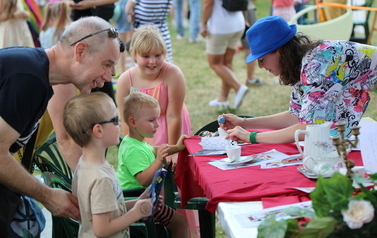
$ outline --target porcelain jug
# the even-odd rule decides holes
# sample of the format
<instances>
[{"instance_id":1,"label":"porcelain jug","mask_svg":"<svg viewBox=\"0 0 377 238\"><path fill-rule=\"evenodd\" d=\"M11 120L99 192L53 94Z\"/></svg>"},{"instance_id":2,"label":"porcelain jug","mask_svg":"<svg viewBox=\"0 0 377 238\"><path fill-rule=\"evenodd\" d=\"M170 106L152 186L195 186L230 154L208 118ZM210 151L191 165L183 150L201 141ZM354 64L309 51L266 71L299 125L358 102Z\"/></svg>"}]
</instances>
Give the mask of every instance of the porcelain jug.
<instances>
[{"instance_id":1,"label":"porcelain jug","mask_svg":"<svg viewBox=\"0 0 377 238\"><path fill-rule=\"evenodd\" d=\"M333 124L330 122L326 122L322 124L307 125L306 130L296 130L295 135L295 142L297 147L299 151L303 157L311 156L312 157L317 158L336 150L335 146L333 146L330 134L330 126ZM299 143L299 136L301 133L305 133L304 148L304 152Z\"/></svg>"}]
</instances>

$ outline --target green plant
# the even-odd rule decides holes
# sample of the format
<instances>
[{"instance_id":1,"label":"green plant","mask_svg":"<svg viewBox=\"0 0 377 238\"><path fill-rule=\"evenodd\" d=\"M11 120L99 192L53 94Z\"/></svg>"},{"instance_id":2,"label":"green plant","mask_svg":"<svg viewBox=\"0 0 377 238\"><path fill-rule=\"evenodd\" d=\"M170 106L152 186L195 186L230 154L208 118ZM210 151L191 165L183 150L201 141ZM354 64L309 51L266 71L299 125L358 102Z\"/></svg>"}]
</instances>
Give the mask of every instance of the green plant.
<instances>
[{"instance_id":1,"label":"green plant","mask_svg":"<svg viewBox=\"0 0 377 238\"><path fill-rule=\"evenodd\" d=\"M314 212L299 208L292 210L285 210L283 212L295 217L304 217L312 219L306 223L301 223L294 219L276 221L274 216L270 216L264 220L258 228L258 237L262 238L304 238L324 238L329 237L334 238L349 237L358 238L377 237L377 218L376 214L377 198L377 192L374 188L370 190L363 186L363 183L368 182L375 184L377 183L377 174L373 174L367 179L356 175L352 175L352 179L339 173L335 173L332 177L327 179L320 177L317 182L315 190L310 194L311 196ZM353 181L360 186L360 192L356 192L351 182Z\"/></svg>"}]
</instances>

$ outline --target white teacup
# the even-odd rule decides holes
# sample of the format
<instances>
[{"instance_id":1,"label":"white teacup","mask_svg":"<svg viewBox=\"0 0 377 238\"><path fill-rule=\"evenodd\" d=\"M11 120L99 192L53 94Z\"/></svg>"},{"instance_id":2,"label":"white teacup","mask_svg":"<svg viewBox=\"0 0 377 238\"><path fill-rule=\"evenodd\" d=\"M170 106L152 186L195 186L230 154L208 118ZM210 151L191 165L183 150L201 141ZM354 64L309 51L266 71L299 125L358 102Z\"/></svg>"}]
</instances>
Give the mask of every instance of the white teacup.
<instances>
[{"instance_id":1,"label":"white teacup","mask_svg":"<svg viewBox=\"0 0 377 238\"><path fill-rule=\"evenodd\" d=\"M233 162L238 162L240 160L241 154L241 147L239 146L230 146L226 148L226 152L230 161Z\"/></svg>"},{"instance_id":2,"label":"white teacup","mask_svg":"<svg viewBox=\"0 0 377 238\"><path fill-rule=\"evenodd\" d=\"M345 164L336 151L323 155L319 158L315 158L310 156L305 157L303 161L303 166L304 164L305 168L311 171L318 176L320 175L324 177L330 177L341 168L345 167Z\"/></svg>"}]
</instances>

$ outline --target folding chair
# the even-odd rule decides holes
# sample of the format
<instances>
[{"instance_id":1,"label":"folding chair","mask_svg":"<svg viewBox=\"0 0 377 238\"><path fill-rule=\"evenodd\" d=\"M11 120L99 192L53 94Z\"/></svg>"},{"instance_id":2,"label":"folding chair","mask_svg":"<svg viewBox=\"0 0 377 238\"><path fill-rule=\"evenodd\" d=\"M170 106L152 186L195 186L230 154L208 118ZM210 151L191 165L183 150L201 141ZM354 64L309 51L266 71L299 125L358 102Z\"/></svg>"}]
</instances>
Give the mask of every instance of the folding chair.
<instances>
[{"instance_id":1,"label":"folding chair","mask_svg":"<svg viewBox=\"0 0 377 238\"><path fill-rule=\"evenodd\" d=\"M215 213L210 212L205 209L206 205L209 200L208 198L202 197L191 198L187 203L186 207L181 207L181 200L179 196L178 191L174 179L175 174L169 169L165 180L164 189L164 194L165 204L171 207L176 209L178 208L192 210L198 210L200 230L200 236L207 238L215 238Z\"/></svg>"},{"instance_id":2,"label":"folding chair","mask_svg":"<svg viewBox=\"0 0 377 238\"><path fill-rule=\"evenodd\" d=\"M367 10L353 10L354 13L356 13L364 11L366 15L364 19L359 20L359 19L353 21L353 27L351 36L350 41L358 42L361 43L365 44L369 44L372 43L367 41L369 41L370 29L369 23L370 19L371 11ZM374 0L366 0L362 7L372 7ZM363 27L364 33L363 35L357 35L355 29L359 26Z\"/></svg>"},{"instance_id":3,"label":"folding chair","mask_svg":"<svg viewBox=\"0 0 377 238\"><path fill-rule=\"evenodd\" d=\"M53 226L52 232L53 238L74 238L78 237L79 225L78 221L69 218L61 217L56 217L52 216ZM130 227L130 236L133 238L148 238L153 237L157 238L156 229L153 223L145 221L146 222L139 222L133 223ZM41 177L46 185L53 188L59 188L71 192L71 183L66 181L62 178L57 175L50 172L43 172Z\"/></svg>"},{"instance_id":4,"label":"folding chair","mask_svg":"<svg viewBox=\"0 0 377 238\"><path fill-rule=\"evenodd\" d=\"M65 161L59 150L57 145L55 133L53 133L45 143L36 151L34 155L34 159L35 163L39 169L43 172L50 172L57 175L62 178L66 181L71 181L73 177L72 171L68 165Z\"/></svg>"},{"instance_id":5,"label":"folding chair","mask_svg":"<svg viewBox=\"0 0 377 238\"><path fill-rule=\"evenodd\" d=\"M35 163L42 173L42 177L46 185L63 189L71 192L71 182L73 177L73 173L59 151L56 140L55 133L50 136L50 138L34 153L34 159ZM130 237L137 237L135 238L142 237L151 238L164 237L168 237L168 231L162 224L158 223L144 221L133 223L130 227L130 231L131 235L136 234ZM77 237L78 231L78 222L71 219L58 217L52 217L53 229L53 238L61 238L59 237L72 238ZM142 236L143 233L146 236Z\"/></svg>"},{"instance_id":6,"label":"folding chair","mask_svg":"<svg viewBox=\"0 0 377 238\"><path fill-rule=\"evenodd\" d=\"M217 118L216 120L214 120L208 123L202 127L198 130L197 131L194 135L198 135L203 131L215 132L217 131L219 126ZM251 118L254 116L244 115L238 115L239 117L244 118Z\"/></svg>"}]
</instances>

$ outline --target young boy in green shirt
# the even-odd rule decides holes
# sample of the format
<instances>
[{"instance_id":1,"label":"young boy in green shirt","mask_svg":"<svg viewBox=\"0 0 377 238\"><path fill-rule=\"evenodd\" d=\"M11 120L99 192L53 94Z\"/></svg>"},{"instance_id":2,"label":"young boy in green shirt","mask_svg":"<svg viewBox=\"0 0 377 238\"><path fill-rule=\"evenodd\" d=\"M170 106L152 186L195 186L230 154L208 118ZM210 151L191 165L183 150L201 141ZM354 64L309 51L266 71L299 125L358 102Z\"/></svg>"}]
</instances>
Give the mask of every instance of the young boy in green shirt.
<instances>
[{"instance_id":1,"label":"young boy in green shirt","mask_svg":"<svg viewBox=\"0 0 377 238\"><path fill-rule=\"evenodd\" d=\"M146 94L138 92L133 92L124 99L124 107L123 116L129 128L129 134L124 137L119 148L118 156L119 160L118 171L117 175L123 189L130 189L142 187L146 187L150 185L156 172L162 168L165 163L169 163L172 161L167 161L166 157L171 154L177 153L185 148L183 141L188 136L182 135L176 145L170 145L164 144L157 147L153 147L145 142L143 138L151 138L155 133L159 125L157 120L160 114L160 109L159 104L156 99ZM186 219L180 214L168 206L164 205L160 210L156 210L154 214L154 220L160 222L173 232L173 237L180 238L188 237Z\"/></svg>"}]
</instances>

